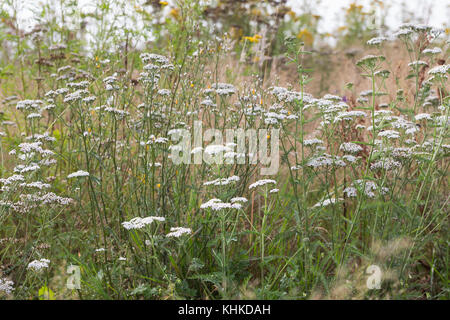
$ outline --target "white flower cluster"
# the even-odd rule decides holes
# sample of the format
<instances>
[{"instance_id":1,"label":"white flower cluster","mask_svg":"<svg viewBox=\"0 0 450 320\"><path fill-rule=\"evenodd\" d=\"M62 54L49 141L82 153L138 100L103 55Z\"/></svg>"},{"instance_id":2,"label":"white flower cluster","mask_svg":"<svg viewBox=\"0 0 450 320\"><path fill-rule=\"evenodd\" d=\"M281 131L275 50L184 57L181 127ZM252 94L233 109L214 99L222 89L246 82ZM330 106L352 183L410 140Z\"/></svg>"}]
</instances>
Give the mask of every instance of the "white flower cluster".
<instances>
[{"instance_id":1,"label":"white flower cluster","mask_svg":"<svg viewBox=\"0 0 450 320\"><path fill-rule=\"evenodd\" d=\"M416 115L415 114L415 119L416 121L427 120L432 120L432 118L430 114L426 113L421 113Z\"/></svg>"},{"instance_id":2,"label":"white flower cluster","mask_svg":"<svg viewBox=\"0 0 450 320\"><path fill-rule=\"evenodd\" d=\"M400 136L399 132L394 130L384 130L378 133L379 138L380 137L384 137L388 139L398 139Z\"/></svg>"},{"instance_id":3,"label":"white flower cluster","mask_svg":"<svg viewBox=\"0 0 450 320\"><path fill-rule=\"evenodd\" d=\"M311 159L307 162L307 166L315 168L326 166L331 166L333 165L339 167L345 167L346 163L338 156L334 156L327 154L322 154L324 155L317 156Z\"/></svg>"},{"instance_id":4,"label":"white flower cluster","mask_svg":"<svg viewBox=\"0 0 450 320\"><path fill-rule=\"evenodd\" d=\"M244 197L235 197L230 200L231 203L240 202L244 203L249 202L247 201L249 200Z\"/></svg>"},{"instance_id":5,"label":"white flower cluster","mask_svg":"<svg viewBox=\"0 0 450 320\"><path fill-rule=\"evenodd\" d=\"M171 228L170 229L170 233L167 234L166 237L175 237L177 238L185 234L191 234L192 232L193 231L189 228L179 227L173 227Z\"/></svg>"},{"instance_id":6,"label":"white flower cluster","mask_svg":"<svg viewBox=\"0 0 450 320\"><path fill-rule=\"evenodd\" d=\"M166 221L164 217L151 216L143 218L139 217L134 218L129 221L123 222L122 225L125 229L129 230L136 229L141 229L155 221L159 221L161 222Z\"/></svg>"},{"instance_id":7,"label":"white flower cluster","mask_svg":"<svg viewBox=\"0 0 450 320\"><path fill-rule=\"evenodd\" d=\"M23 109L26 110L40 110L40 105L44 103L43 102L42 100L22 100L24 101L19 101L16 106L16 109L19 110Z\"/></svg>"},{"instance_id":8,"label":"white flower cluster","mask_svg":"<svg viewBox=\"0 0 450 320\"><path fill-rule=\"evenodd\" d=\"M390 170L394 169L399 168L401 167L401 163L390 158L388 158L386 159L380 160L375 162L371 164L371 170L377 170L379 169Z\"/></svg>"},{"instance_id":9,"label":"white flower cluster","mask_svg":"<svg viewBox=\"0 0 450 320\"><path fill-rule=\"evenodd\" d=\"M388 40L388 38L384 37L377 37L373 38L367 41L367 44L370 45L379 45L384 42Z\"/></svg>"},{"instance_id":10,"label":"white flower cluster","mask_svg":"<svg viewBox=\"0 0 450 320\"><path fill-rule=\"evenodd\" d=\"M204 203L199 207L202 209L210 209L214 211L217 211L227 209L236 209L238 210L242 208L241 204L236 202L232 203L228 203L222 202L222 200L214 198Z\"/></svg>"},{"instance_id":11,"label":"white flower cluster","mask_svg":"<svg viewBox=\"0 0 450 320\"><path fill-rule=\"evenodd\" d=\"M10 294L15 290L13 286L14 284L14 282L5 278L0 278L0 292L2 291L7 294Z\"/></svg>"},{"instance_id":12,"label":"white flower cluster","mask_svg":"<svg viewBox=\"0 0 450 320\"><path fill-rule=\"evenodd\" d=\"M315 138L311 139L307 139L303 141L303 145L307 146L319 144L323 144L323 141L319 139Z\"/></svg>"},{"instance_id":13,"label":"white flower cluster","mask_svg":"<svg viewBox=\"0 0 450 320\"><path fill-rule=\"evenodd\" d=\"M276 87L276 86L271 88L271 93L276 97L279 102L283 102L290 103L296 101L301 101L303 97L303 101L307 103L311 103L313 99L311 95L307 93L303 93L303 96L301 92L292 91L282 87Z\"/></svg>"},{"instance_id":14,"label":"white flower cluster","mask_svg":"<svg viewBox=\"0 0 450 320\"><path fill-rule=\"evenodd\" d=\"M79 89L72 93L69 93L65 96L63 101L67 103L69 103L79 101L81 100L90 94L88 90L84 89Z\"/></svg>"},{"instance_id":15,"label":"white flower cluster","mask_svg":"<svg viewBox=\"0 0 450 320\"><path fill-rule=\"evenodd\" d=\"M367 116L365 112L357 110L353 110L351 111L342 111L338 113L333 121L335 123L343 120L346 121L352 121L355 119L353 118L361 117L365 117Z\"/></svg>"},{"instance_id":16,"label":"white flower cluster","mask_svg":"<svg viewBox=\"0 0 450 320\"><path fill-rule=\"evenodd\" d=\"M433 47L435 48L428 48L423 50L422 53L425 54L438 54L442 53L442 49L438 47Z\"/></svg>"},{"instance_id":17,"label":"white flower cluster","mask_svg":"<svg viewBox=\"0 0 450 320\"><path fill-rule=\"evenodd\" d=\"M208 145L204 150L205 153L211 156L221 155L224 152L232 152L233 150L233 149L227 146L219 145Z\"/></svg>"},{"instance_id":18,"label":"white flower cluster","mask_svg":"<svg viewBox=\"0 0 450 320\"><path fill-rule=\"evenodd\" d=\"M89 172L83 171L84 170L79 170L77 171L72 173L67 176L68 179L78 177L84 177L89 176Z\"/></svg>"},{"instance_id":19,"label":"white flower cluster","mask_svg":"<svg viewBox=\"0 0 450 320\"><path fill-rule=\"evenodd\" d=\"M220 96L229 96L235 93L236 93L236 89L232 84L224 83L216 83L212 84L211 88L215 90L216 93Z\"/></svg>"},{"instance_id":20,"label":"white flower cluster","mask_svg":"<svg viewBox=\"0 0 450 320\"><path fill-rule=\"evenodd\" d=\"M381 194L385 194L389 192L389 189L385 187L379 188L377 184L374 181L370 180L366 180L358 179L353 182L351 186L344 189L344 193L346 193L348 197L356 197L357 193L357 190L362 190L366 196L370 198L374 198L375 196L375 191L379 190Z\"/></svg>"},{"instance_id":21,"label":"white flower cluster","mask_svg":"<svg viewBox=\"0 0 450 320\"><path fill-rule=\"evenodd\" d=\"M274 180L270 179L261 179L249 185L249 189L251 189L265 185L270 184L274 184L278 183Z\"/></svg>"},{"instance_id":22,"label":"white flower cluster","mask_svg":"<svg viewBox=\"0 0 450 320\"><path fill-rule=\"evenodd\" d=\"M357 153L363 150L363 148L359 145L351 142L347 142L341 144L339 149L344 152L351 153Z\"/></svg>"},{"instance_id":23,"label":"white flower cluster","mask_svg":"<svg viewBox=\"0 0 450 320\"><path fill-rule=\"evenodd\" d=\"M29 263L27 267L28 269L32 269L36 271L40 271L41 269L48 268L49 266L50 260L46 259L42 258L44 259L36 260L35 260Z\"/></svg>"},{"instance_id":24,"label":"white flower cluster","mask_svg":"<svg viewBox=\"0 0 450 320\"><path fill-rule=\"evenodd\" d=\"M447 65L441 65L433 67L433 68L428 71L428 74L433 75L442 75L440 76L446 75L446 74L450 69L450 64L445 64Z\"/></svg>"},{"instance_id":25,"label":"white flower cluster","mask_svg":"<svg viewBox=\"0 0 450 320\"><path fill-rule=\"evenodd\" d=\"M325 199L315 204L314 207L323 207L328 206L328 205L337 203L338 201L342 201L345 199L341 198L337 198L339 199L333 198L327 198L329 199Z\"/></svg>"},{"instance_id":26,"label":"white flower cluster","mask_svg":"<svg viewBox=\"0 0 450 320\"><path fill-rule=\"evenodd\" d=\"M240 180L239 176L232 176L228 178L220 178L210 181L204 182L203 185L206 186L212 185L216 186L227 185L233 182L237 182Z\"/></svg>"}]
</instances>

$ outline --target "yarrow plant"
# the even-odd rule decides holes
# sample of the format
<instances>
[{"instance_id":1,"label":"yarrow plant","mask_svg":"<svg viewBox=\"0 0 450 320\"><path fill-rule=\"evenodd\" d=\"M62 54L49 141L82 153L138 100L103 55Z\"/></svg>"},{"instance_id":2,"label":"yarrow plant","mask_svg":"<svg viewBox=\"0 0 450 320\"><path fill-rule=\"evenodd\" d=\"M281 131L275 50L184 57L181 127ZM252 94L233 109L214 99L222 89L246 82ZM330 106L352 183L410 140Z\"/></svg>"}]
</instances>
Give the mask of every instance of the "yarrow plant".
<instances>
[{"instance_id":1,"label":"yarrow plant","mask_svg":"<svg viewBox=\"0 0 450 320\"><path fill-rule=\"evenodd\" d=\"M71 1L62 1L59 9L43 5L39 24L29 30L19 30L17 8L8 1L0 5L0 106L0 298L31 299L387 299L448 299L448 174L450 149L449 134L449 43L447 31L420 24L403 24L396 32L369 27L369 18L378 18L362 6L352 3L345 16L346 25L336 37L336 47L325 43L330 36L318 33L321 18L310 12L300 15L275 1L212 2L190 1L150 1L144 5L103 1L91 12L81 12ZM367 287L367 266L378 266L384 276L378 290ZM236 19L245 15L243 2L251 9L253 19ZM232 20L232 6L242 8Z\"/></svg>"}]
</instances>

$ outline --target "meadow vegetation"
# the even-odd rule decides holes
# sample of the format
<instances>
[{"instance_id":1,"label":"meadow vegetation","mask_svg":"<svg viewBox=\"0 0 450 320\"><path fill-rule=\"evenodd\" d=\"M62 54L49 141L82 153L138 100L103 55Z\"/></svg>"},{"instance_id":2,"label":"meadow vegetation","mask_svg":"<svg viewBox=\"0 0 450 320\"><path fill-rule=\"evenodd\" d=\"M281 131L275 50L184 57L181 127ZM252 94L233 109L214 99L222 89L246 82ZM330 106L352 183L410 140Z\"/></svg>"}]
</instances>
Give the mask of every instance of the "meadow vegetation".
<instances>
[{"instance_id":1,"label":"meadow vegetation","mask_svg":"<svg viewBox=\"0 0 450 320\"><path fill-rule=\"evenodd\" d=\"M124 5L114 5L112 1L98 0L94 11L84 12L73 1L61 0L39 6L34 27L25 31L19 23L20 1L4 0L0 6L0 285L0 298L7 299L449 299L448 173L450 148L449 133L449 30L406 21L398 30L389 30L383 20L384 3L376 0L369 9L355 3L343 12L345 23L335 34L320 34L318 25L323 22L312 1L304 1L304 14L295 13L282 1L222 1L214 6L194 1L124 1ZM231 162L173 163L181 133L193 135L197 121L206 129L216 129L225 136L226 129L266 129L269 134L258 137L258 145L265 144L274 152L272 141L279 143L279 168L275 174L261 175L263 164L252 162L253 154L236 149L236 139L215 143L217 136L206 137L187 157L222 156ZM374 265L381 270L381 288L370 289L367 268ZM79 275L80 286L67 287L68 277ZM336 45L326 44L329 37L335 38Z\"/></svg>"}]
</instances>

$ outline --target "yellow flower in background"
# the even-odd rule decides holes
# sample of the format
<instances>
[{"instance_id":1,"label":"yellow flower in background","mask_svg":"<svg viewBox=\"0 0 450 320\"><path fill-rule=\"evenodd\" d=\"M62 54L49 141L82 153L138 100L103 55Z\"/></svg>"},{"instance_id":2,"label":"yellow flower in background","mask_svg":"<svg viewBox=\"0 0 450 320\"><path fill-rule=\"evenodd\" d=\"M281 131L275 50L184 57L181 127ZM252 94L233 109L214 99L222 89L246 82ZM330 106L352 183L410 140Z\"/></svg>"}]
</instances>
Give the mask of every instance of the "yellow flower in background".
<instances>
[{"instance_id":1,"label":"yellow flower in background","mask_svg":"<svg viewBox=\"0 0 450 320\"><path fill-rule=\"evenodd\" d=\"M450 28L446 28L445 31L445 32L448 36L450 33Z\"/></svg>"},{"instance_id":2,"label":"yellow flower in background","mask_svg":"<svg viewBox=\"0 0 450 320\"><path fill-rule=\"evenodd\" d=\"M179 10L176 8L172 8L169 13L173 18L178 19L179 19Z\"/></svg>"},{"instance_id":3,"label":"yellow flower in background","mask_svg":"<svg viewBox=\"0 0 450 320\"><path fill-rule=\"evenodd\" d=\"M258 35L256 35L251 37L249 36L244 36L243 39L246 40L247 40L252 43L256 43L260 41L259 40L261 37Z\"/></svg>"},{"instance_id":4,"label":"yellow flower in background","mask_svg":"<svg viewBox=\"0 0 450 320\"><path fill-rule=\"evenodd\" d=\"M347 9L347 13L349 13L357 11L362 11L363 7L362 5L358 5L355 3L351 3L349 8Z\"/></svg>"},{"instance_id":5,"label":"yellow flower in background","mask_svg":"<svg viewBox=\"0 0 450 320\"><path fill-rule=\"evenodd\" d=\"M312 45L314 41L314 37L312 33L306 28L304 28L298 33L297 38L301 40L307 45L311 46Z\"/></svg>"},{"instance_id":6,"label":"yellow flower in background","mask_svg":"<svg viewBox=\"0 0 450 320\"><path fill-rule=\"evenodd\" d=\"M290 10L286 13L292 18L290 19L295 19L296 17L296 13L294 11Z\"/></svg>"},{"instance_id":7,"label":"yellow flower in background","mask_svg":"<svg viewBox=\"0 0 450 320\"><path fill-rule=\"evenodd\" d=\"M261 16L262 13L261 10L257 9L258 8L254 8L251 10L251 14L255 16Z\"/></svg>"},{"instance_id":8,"label":"yellow flower in background","mask_svg":"<svg viewBox=\"0 0 450 320\"><path fill-rule=\"evenodd\" d=\"M262 36L258 34L253 35L255 36L244 36L243 39L246 40L247 40L252 43L258 43L260 38L262 38Z\"/></svg>"},{"instance_id":9,"label":"yellow flower in background","mask_svg":"<svg viewBox=\"0 0 450 320\"><path fill-rule=\"evenodd\" d=\"M347 26L342 26L338 28L338 32L342 32L346 30L347 28Z\"/></svg>"},{"instance_id":10,"label":"yellow flower in background","mask_svg":"<svg viewBox=\"0 0 450 320\"><path fill-rule=\"evenodd\" d=\"M163 6L169 5L168 4L168 2L166 1L160 1L159 4Z\"/></svg>"},{"instance_id":11,"label":"yellow flower in background","mask_svg":"<svg viewBox=\"0 0 450 320\"><path fill-rule=\"evenodd\" d=\"M238 27L232 26L230 30L231 38L234 39L238 39L242 38L243 34L243 32L242 28Z\"/></svg>"}]
</instances>

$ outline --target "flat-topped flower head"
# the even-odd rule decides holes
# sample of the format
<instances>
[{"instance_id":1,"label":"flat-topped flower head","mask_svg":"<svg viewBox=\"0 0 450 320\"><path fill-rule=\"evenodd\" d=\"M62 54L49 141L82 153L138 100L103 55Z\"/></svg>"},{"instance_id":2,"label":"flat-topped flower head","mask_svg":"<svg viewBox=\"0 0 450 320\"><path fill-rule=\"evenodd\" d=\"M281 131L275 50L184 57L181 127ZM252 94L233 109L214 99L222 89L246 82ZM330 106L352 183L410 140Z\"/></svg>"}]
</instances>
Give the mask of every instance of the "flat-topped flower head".
<instances>
[{"instance_id":1,"label":"flat-topped flower head","mask_svg":"<svg viewBox=\"0 0 450 320\"><path fill-rule=\"evenodd\" d=\"M363 150L363 148L359 145L351 142L347 142L341 144L339 149L344 152L351 153L357 153Z\"/></svg>"},{"instance_id":2,"label":"flat-topped flower head","mask_svg":"<svg viewBox=\"0 0 450 320\"><path fill-rule=\"evenodd\" d=\"M77 171L72 173L67 176L68 179L78 177L84 177L89 176L89 172L83 171L84 170L79 170Z\"/></svg>"},{"instance_id":3,"label":"flat-topped flower head","mask_svg":"<svg viewBox=\"0 0 450 320\"><path fill-rule=\"evenodd\" d=\"M234 94L236 91L236 87L235 89L234 85L226 83L215 83L211 86L219 96L228 96Z\"/></svg>"},{"instance_id":4,"label":"flat-topped flower head","mask_svg":"<svg viewBox=\"0 0 450 320\"><path fill-rule=\"evenodd\" d=\"M367 41L367 44L370 45L375 46L379 45L388 40L388 38L384 37L377 37L373 38Z\"/></svg>"},{"instance_id":5,"label":"flat-topped flower head","mask_svg":"<svg viewBox=\"0 0 450 320\"><path fill-rule=\"evenodd\" d=\"M447 65L441 65L433 67L433 68L428 71L428 74L433 75L442 75L440 76L446 75L447 71L448 73L450 69L450 64L445 64Z\"/></svg>"},{"instance_id":6,"label":"flat-topped flower head","mask_svg":"<svg viewBox=\"0 0 450 320\"><path fill-rule=\"evenodd\" d=\"M234 151L230 148L226 146L220 145L208 145L204 150L204 152L212 156L219 155L223 153L224 152L230 152Z\"/></svg>"},{"instance_id":7,"label":"flat-topped flower head","mask_svg":"<svg viewBox=\"0 0 450 320\"><path fill-rule=\"evenodd\" d=\"M428 66L428 63L424 61L420 60L416 60L418 61L413 61L407 64L412 68L415 69L421 66Z\"/></svg>"},{"instance_id":8,"label":"flat-topped flower head","mask_svg":"<svg viewBox=\"0 0 450 320\"><path fill-rule=\"evenodd\" d=\"M181 235L190 234L192 233L192 230L190 228L178 227L173 227L171 228L170 229L170 233L167 234L166 237L175 237L177 238L183 236Z\"/></svg>"},{"instance_id":9,"label":"flat-topped flower head","mask_svg":"<svg viewBox=\"0 0 450 320\"><path fill-rule=\"evenodd\" d=\"M435 48L428 48L423 50L422 53L425 54L431 55L438 54L442 53L442 49L438 47L433 47Z\"/></svg>"},{"instance_id":10,"label":"flat-topped flower head","mask_svg":"<svg viewBox=\"0 0 450 320\"><path fill-rule=\"evenodd\" d=\"M231 203L240 202L244 203L248 202L248 199L244 197L235 197L230 200Z\"/></svg>"},{"instance_id":11,"label":"flat-topped flower head","mask_svg":"<svg viewBox=\"0 0 450 320\"><path fill-rule=\"evenodd\" d=\"M388 139L398 139L400 136L399 132L394 130L385 130L378 133L379 138L380 137L384 137Z\"/></svg>"},{"instance_id":12,"label":"flat-topped flower head","mask_svg":"<svg viewBox=\"0 0 450 320\"><path fill-rule=\"evenodd\" d=\"M152 216L148 216L150 217L143 217L145 218L138 217L134 218L129 221L123 222L122 225L125 229L129 230L136 229L141 229L148 225L152 224L155 221L165 222L165 217Z\"/></svg>"},{"instance_id":13,"label":"flat-topped flower head","mask_svg":"<svg viewBox=\"0 0 450 320\"><path fill-rule=\"evenodd\" d=\"M42 100L22 100L24 101L19 101L16 106L16 109L19 110L23 109L26 110L38 110L40 109L40 105L44 103L43 102Z\"/></svg>"},{"instance_id":14,"label":"flat-topped flower head","mask_svg":"<svg viewBox=\"0 0 450 320\"><path fill-rule=\"evenodd\" d=\"M379 63L383 62L386 58L383 56L370 55L366 55L357 62L356 65L359 67L371 69L375 68Z\"/></svg>"},{"instance_id":15,"label":"flat-topped flower head","mask_svg":"<svg viewBox=\"0 0 450 320\"><path fill-rule=\"evenodd\" d=\"M303 144L306 146L321 144L323 143L323 141L319 139L315 138L311 139L307 139L303 141Z\"/></svg>"},{"instance_id":16,"label":"flat-topped flower head","mask_svg":"<svg viewBox=\"0 0 450 320\"><path fill-rule=\"evenodd\" d=\"M217 186L227 185L233 182L237 182L240 180L239 176L232 176L228 178L220 178L210 181L204 182L203 185L206 186L212 185Z\"/></svg>"},{"instance_id":17,"label":"flat-topped flower head","mask_svg":"<svg viewBox=\"0 0 450 320\"><path fill-rule=\"evenodd\" d=\"M48 268L49 266L50 260L46 259L43 258L43 259L33 261L28 264L27 269L32 269L35 271L39 271L42 269Z\"/></svg>"},{"instance_id":18,"label":"flat-topped flower head","mask_svg":"<svg viewBox=\"0 0 450 320\"><path fill-rule=\"evenodd\" d=\"M333 198L327 198L329 199L325 199L315 204L314 207L323 207L328 206L328 205L337 203L338 201L342 201L345 199L341 198L337 198L339 199Z\"/></svg>"},{"instance_id":19,"label":"flat-topped flower head","mask_svg":"<svg viewBox=\"0 0 450 320\"><path fill-rule=\"evenodd\" d=\"M249 189L252 189L261 186L270 184L274 184L278 183L274 180L270 179L263 179L256 181L256 182L249 185Z\"/></svg>"},{"instance_id":20,"label":"flat-topped flower head","mask_svg":"<svg viewBox=\"0 0 450 320\"><path fill-rule=\"evenodd\" d=\"M416 121L425 120L432 120L432 118L430 114L426 113L421 113L416 115L415 114L415 119Z\"/></svg>"},{"instance_id":21,"label":"flat-topped flower head","mask_svg":"<svg viewBox=\"0 0 450 320\"><path fill-rule=\"evenodd\" d=\"M5 278L4 279L0 278L0 292L2 292L2 291L7 294L10 294L15 290L13 286L14 284L14 282Z\"/></svg>"},{"instance_id":22,"label":"flat-topped flower head","mask_svg":"<svg viewBox=\"0 0 450 320\"><path fill-rule=\"evenodd\" d=\"M169 64L169 62L170 62L168 58L162 55L151 53L142 53L140 56L141 60L145 63L154 62L152 63L157 63L162 65Z\"/></svg>"},{"instance_id":23,"label":"flat-topped flower head","mask_svg":"<svg viewBox=\"0 0 450 320\"><path fill-rule=\"evenodd\" d=\"M227 209L236 209L238 210L242 208L241 204L237 202L231 203L226 203L219 199L214 198L204 203L199 207L202 209L210 209L214 211L217 211Z\"/></svg>"}]
</instances>

